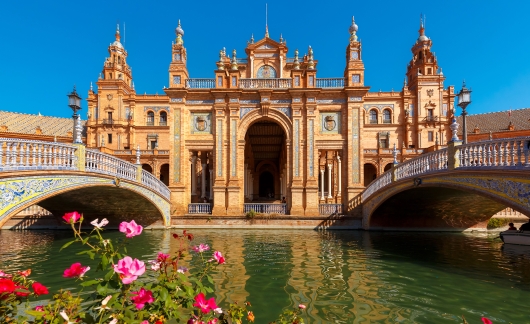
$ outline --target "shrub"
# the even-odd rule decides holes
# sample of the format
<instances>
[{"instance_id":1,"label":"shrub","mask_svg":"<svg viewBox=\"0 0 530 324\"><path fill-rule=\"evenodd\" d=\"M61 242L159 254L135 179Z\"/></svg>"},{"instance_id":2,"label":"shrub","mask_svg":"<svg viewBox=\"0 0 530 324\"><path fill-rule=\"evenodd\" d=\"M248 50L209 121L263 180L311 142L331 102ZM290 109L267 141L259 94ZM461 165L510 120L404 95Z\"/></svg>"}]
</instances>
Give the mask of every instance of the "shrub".
<instances>
[{"instance_id":1,"label":"shrub","mask_svg":"<svg viewBox=\"0 0 530 324\"><path fill-rule=\"evenodd\" d=\"M509 221L505 219L497 218L490 218L489 222L488 220L487 228L490 229L494 229L502 227L507 225Z\"/></svg>"},{"instance_id":2,"label":"shrub","mask_svg":"<svg viewBox=\"0 0 530 324\"><path fill-rule=\"evenodd\" d=\"M255 218L257 213L252 209L250 211L246 213L246 217L250 219L251 219Z\"/></svg>"}]
</instances>

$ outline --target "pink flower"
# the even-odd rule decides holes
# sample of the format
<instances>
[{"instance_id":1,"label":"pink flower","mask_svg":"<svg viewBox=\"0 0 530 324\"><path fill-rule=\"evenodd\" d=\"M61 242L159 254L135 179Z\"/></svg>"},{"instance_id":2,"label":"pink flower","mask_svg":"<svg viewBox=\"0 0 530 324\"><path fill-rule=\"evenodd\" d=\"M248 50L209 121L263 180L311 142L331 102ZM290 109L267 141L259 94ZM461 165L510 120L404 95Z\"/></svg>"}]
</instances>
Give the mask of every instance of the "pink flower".
<instances>
[{"instance_id":1,"label":"pink flower","mask_svg":"<svg viewBox=\"0 0 530 324\"><path fill-rule=\"evenodd\" d=\"M151 260L147 262L151 264L151 270L156 271L160 270L161 263L156 261L157 260Z\"/></svg>"},{"instance_id":2,"label":"pink flower","mask_svg":"<svg viewBox=\"0 0 530 324\"><path fill-rule=\"evenodd\" d=\"M146 290L142 287L139 291L133 292L131 293L136 296L131 298L135 304L137 309L142 309L145 305L147 303L151 303L155 300L154 299L152 295L152 291Z\"/></svg>"},{"instance_id":3,"label":"pink flower","mask_svg":"<svg viewBox=\"0 0 530 324\"><path fill-rule=\"evenodd\" d=\"M214 310L218 308L213 297L211 298L207 301L203 293L199 293L195 298L196 303L192 305L198 307L199 307L203 313L207 313L211 310Z\"/></svg>"},{"instance_id":4,"label":"pink flower","mask_svg":"<svg viewBox=\"0 0 530 324\"><path fill-rule=\"evenodd\" d=\"M140 323L141 324L148 324L150 323L146 320L145 320Z\"/></svg>"},{"instance_id":5,"label":"pink flower","mask_svg":"<svg viewBox=\"0 0 530 324\"><path fill-rule=\"evenodd\" d=\"M217 324L218 323L218 319L216 318L213 319L207 322L209 323L206 324Z\"/></svg>"},{"instance_id":6,"label":"pink flower","mask_svg":"<svg viewBox=\"0 0 530 324\"><path fill-rule=\"evenodd\" d=\"M123 233L125 233L127 238L131 238L133 237L141 234L143 228L142 226L137 224L133 219L130 223L124 222L120 223L119 227L119 231Z\"/></svg>"},{"instance_id":7,"label":"pink flower","mask_svg":"<svg viewBox=\"0 0 530 324\"><path fill-rule=\"evenodd\" d=\"M96 219L90 223L92 225L100 229L105 226L108 225L109 221L105 218L103 219L102 219L100 223L98 223L98 219Z\"/></svg>"},{"instance_id":8,"label":"pink flower","mask_svg":"<svg viewBox=\"0 0 530 324\"><path fill-rule=\"evenodd\" d=\"M32 289L33 289L36 295L41 295L48 294L49 292L47 288L45 286L38 282L34 282L32 285Z\"/></svg>"},{"instance_id":9,"label":"pink flower","mask_svg":"<svg viewBox=\"0 0 530 324\"><path fill-rule=\"evenodd\" d=\"M0 271L0 277L10 278L13 276L11 275L6 273L1 270Z\"/></svg>"},{"instance_id":10,"label":"pink flower","mask_svg":"<svg viewBox=\"0 0 530 324\"><path fill-rule=\"evenodd\" d=\"M170 256L169 254L165 254L161 252L159 252L157 256L157 261L161 262L165 262Z\"/></svg>"},{"instance_id":11,"label":"pink flower","mask_svg":"<svg viewBox=\"0 0 530 324\"><path fill-rule=\"evenodd\" d=\"M298 305L299 309L306 309L306 306L302 304L300 304Z\"/></svg>"},{"instance_id":12,"label":"pink flower","mask_svg":"<svg viewBox=\"0 0 530 324\"><path fill-rule=\"evenodd\" d=\"M73 263L69 269L64 270L63 277L69 278L73 278L78 277L80 278L84 276L85 273L91 268L88 266L85 267L81 266L81 263Z\"/></svg>"},{"instance_id":13,"label":"pink flower","mask_svg":"<svg viewBox=\"0 0 530 324\"><path fill-rule=\"evenodd\" d=\"M35 307L35 311L39 311L44 312L45 310L44 311L44 306L40 305Z\"/></svg>"},{"instance_id":14,"label":"pink flower","mask_svg":"<svg viewBox=\"0 0 530 324\"><path fill-rule=\"evenodd\" d=\"M215 259L218 263L219 264L224 264L225 262L225 258L223 257L221 252L217 251L215 251L213 255Z\"/></svg>"},{"instance_id":15,"label":"pink flower","mask_svg":"<svg viewBox=\"0 0 530 324\"><path fill-rule=\"evenodd\" d=\"M493 324L493 322L487 318L483 317L481 318L483 323L486 324Z\"/></svg>"},{"instance_id":16,"label":"pink flower","mask_svg":"<svg viewBox=\"0 0 530 324\"><path fill-rule=\"evenodd\" d=\"M123 284L129 284L136 280L137 278L145 272L145 266L144 262L134 259L134 261L131 257L127 256L122 259L118 261L118 264L114 265L114 271L120 275L120 279L122 279Z\"/></svg>"},{"instance_id":17,"label":"pink flower","mask_svg":"<svg viewBox=\"0 0 530 324\"><path fill-rule=\"evenodd\" d=\"M63 217L62 217L65 222L70 223L72 224L77 222L81 217L81 215L76 211L69 213L65 213Z\"/></svg>"},{"instance_id":18,"label":"pink flower","mask_svg":"<svg viewBox=\"0 0 530 324\"><path fill-rule=\"evenodd\" d=\"M179 266L177 272L180 273L184 274L184 273L188 271L188 268L187 268L183 266Z\"/></svg>"},{"instance_id":19,"label":"pink flower","mask_svg":"<svg viewBox=\"0 0 530 324\"><path fill-rule=\"evenodd\" d=\"M204 244L202 243L197 246L195 246L192 248L195 252L200 253L207 251L211 248L206 244Z\"/></svg>"}]
</instances>

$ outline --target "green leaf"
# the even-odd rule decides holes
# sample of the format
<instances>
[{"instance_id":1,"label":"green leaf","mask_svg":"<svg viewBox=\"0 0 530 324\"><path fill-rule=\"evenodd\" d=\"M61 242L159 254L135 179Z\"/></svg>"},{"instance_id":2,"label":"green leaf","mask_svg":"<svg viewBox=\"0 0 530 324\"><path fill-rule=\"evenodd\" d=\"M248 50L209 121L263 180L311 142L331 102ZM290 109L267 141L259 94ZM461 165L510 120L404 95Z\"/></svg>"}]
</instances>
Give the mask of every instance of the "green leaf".
<instances>
[{"instance_id":1,"label":"green leaf","mask_svg":"<svg viewBox=\"0 0 530 324\"><path fill-rule=\"evenodd\" d=\"M66 243L61 247L60 251L66 248L75 242L77 241L75 240L71 241L70 241Z\"/></svg>"},{"instance_id":2,"label":"green leaf","mask_svg":"<svg viewBox=\"0 0 530 324\"><path fill-rule=\"evenodd\" d=\"M99 294L104 296L107 295L107 284L102 284L100 283L97 287L97 289L96 289L98 293Z\"/></svg>"},{"instance_id":3,"label":"green leaf","mask_svg":"<svg viewBox=\"0 0 530 324\"><path fill-rule=\"evenodd\" d=\"M207 278L208 281L212 284L214 284L214 282L212 277L208 275Z\"/></svg>"},{"instance_id":4,"label":"green leaf","mask_svg":"<svg viewBox=\"0 0 530 324\"><path fill-rule=\"evenodd\" d=\"M160 291L160 299L165 300L168 296L168 290L164 287L162 287Z\"/></svg>"},{"instance_id":5,"label":"green leaf","mask_svg":"<svg viewBox=\"0 0 530 324\"><path fill-rule=\"evenodd\" d=\"M112 277L114 274L115 273L113 269L112 269L105 275L104 279L107 281L109 281Z\"/></svg>"},{"instance_id":6,"label":"green leaf","mask_svg":"<svg viewBox=\"0 0 530 324\"><path fill-rule=\"evenodd\" d=\"M109 261L108 263L108 259L106 255L102 255L101 260L101 264L102 270L107 268Z\"/></svg>"},{"instance_id":7,"label":"green leaf","mask_svg":"<svg viewBox=\"0 0 530 324\"><path fill-rule=\"evenodd\" d=\"M80 285L84 287L86 287L94 285L100 283L100 281L96 280L90 280L88 281L82 282Z\"/></svg>"}]
</instances>

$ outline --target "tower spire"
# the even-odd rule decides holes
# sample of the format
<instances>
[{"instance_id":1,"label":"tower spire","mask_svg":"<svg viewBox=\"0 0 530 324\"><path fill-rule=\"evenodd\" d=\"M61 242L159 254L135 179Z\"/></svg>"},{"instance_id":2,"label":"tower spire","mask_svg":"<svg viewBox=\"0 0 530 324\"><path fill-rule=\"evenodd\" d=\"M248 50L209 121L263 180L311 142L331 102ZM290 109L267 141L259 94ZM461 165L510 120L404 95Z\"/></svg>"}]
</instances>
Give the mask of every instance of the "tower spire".
<instances>
[{"instance_id":1,"label":"tower spire","mask_svg":"<svg viewBox=\"0 0 530 324\"><path fill-rule=\"evenodd\" d=\"M119 43L120 39L120 33L119 28L119 24L118 22L115 35L116 39L116 41L118 41Z\"/></svg>"},{"instance_id":2,"label":"tower spire","mask_svg":"<svg viewBox=\"0 0 530 324\"><path fill-rule=\"evenodd\" d=\"M268 23L268 5L266 2L266 16L265 14L266 18L265 16L266 20L266 26L265 37L268 38L269 38Z\"/></svg>"}]
</instances>

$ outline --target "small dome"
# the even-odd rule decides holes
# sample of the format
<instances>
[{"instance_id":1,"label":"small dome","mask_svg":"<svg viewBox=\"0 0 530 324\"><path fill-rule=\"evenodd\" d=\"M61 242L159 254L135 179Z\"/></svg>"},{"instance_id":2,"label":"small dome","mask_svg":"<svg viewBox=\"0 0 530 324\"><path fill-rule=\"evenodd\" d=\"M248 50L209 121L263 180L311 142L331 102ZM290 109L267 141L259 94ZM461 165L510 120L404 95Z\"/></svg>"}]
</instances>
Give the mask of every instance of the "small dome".
<instances>
[{"instance_id":1,"label":"small dome","mask_svg":"<svg viewBox=\"0 0 530 324\"><path fill-rule=\"evenodd\" d=\"M350 34L351 34L358 31L358 25L355 24L354 18L352 15L352 23L349 29Z\"/></svg>"},{"instance_id":2,"label":"small dome","mask_svg":"<svg viewBox=\"0 0 530 324\"><path fill-rule=\"evenodd\" d=\"M122 42L116 41L114 42L110 45L115 46L119 48L122 49L124 48L122 44L120 43Z\"/></svg>"},{"instance_id":3,"label":"small dome","mask_svg":"<svg viewBox=\"0 0 530 324\"><path fill-rule=\"evenodd\" d=\"M428 41L429 39L428 37L424 35L420 35L420 38L419 36L418 41L422 42L423 41Z\"/></svg>"},{"instance_id":4,"label":"small dome","mask_svg":"<svg viewBox=\"0 0 530 324\"><path fill-rule=\"evenodd\" d=\"M175 30L176 34L179 35L184 36L184 31L181 27L180 21L179 19L178 26Z\"/></svg>"}]
</instances>

